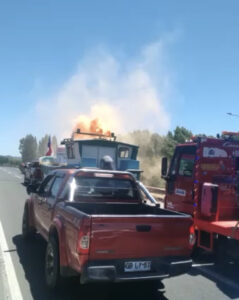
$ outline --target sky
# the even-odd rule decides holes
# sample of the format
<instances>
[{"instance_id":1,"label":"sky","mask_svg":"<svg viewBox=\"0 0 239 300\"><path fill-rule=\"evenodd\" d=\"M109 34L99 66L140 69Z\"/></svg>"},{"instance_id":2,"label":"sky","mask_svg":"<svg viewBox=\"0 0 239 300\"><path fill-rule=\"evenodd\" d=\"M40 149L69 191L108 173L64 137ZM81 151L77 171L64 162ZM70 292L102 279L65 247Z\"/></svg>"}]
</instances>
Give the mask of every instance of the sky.
<instances>
[{"instance_id":1,"label":"sky","mask_svg":"<svg viewBox=\"0 0 239 300\"><path fill-rule=\"evenodd\" d=\"M46 133L57 135L59 139L70 136L72 130L78 121L100 118L103 127L114 130L116 134L144 128L163 135L177 126L183 126L195 133L217 134L224 130L239 131L239 118L228 116L227 112L239 113L239 22L239 0L203 0L199 1L187 0L133 0L129 1L91 0L9 0L0 2L0 154L18 155L19 140L27 134L32 134L39 139Z\"/></svg>"}]
</instances>

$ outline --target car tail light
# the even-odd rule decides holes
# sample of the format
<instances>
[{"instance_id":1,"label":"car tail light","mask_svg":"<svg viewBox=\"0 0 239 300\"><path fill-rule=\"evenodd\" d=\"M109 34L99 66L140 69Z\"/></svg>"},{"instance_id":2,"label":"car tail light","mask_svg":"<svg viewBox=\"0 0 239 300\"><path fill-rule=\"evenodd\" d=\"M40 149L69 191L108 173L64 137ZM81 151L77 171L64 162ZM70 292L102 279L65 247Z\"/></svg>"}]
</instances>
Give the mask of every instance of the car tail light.
<instances>
[{"instance_id":1,"label":"car tail light","mask_svg":"<svg viewBox=\"0 0 239 300\"><path fill-rule=\"evenodd\" d=\"M90 219L86 218L88 219L83 219L82 223L80 227L79 237L78 239L77 252L82 255L83 254L89 254L90 244Z\"/></svg>"},{"instance_id":2,"label":"car tail light","mask_svg":"<svg viewBox=\"0 0 239 300\"><path fill-rule=\"evenodd\" d=\"M189 230L189 244L192 249L193 247L194 246L196 242L196 238L195 229L193 225L192 225Z\"/></svg>"}]
</instances>

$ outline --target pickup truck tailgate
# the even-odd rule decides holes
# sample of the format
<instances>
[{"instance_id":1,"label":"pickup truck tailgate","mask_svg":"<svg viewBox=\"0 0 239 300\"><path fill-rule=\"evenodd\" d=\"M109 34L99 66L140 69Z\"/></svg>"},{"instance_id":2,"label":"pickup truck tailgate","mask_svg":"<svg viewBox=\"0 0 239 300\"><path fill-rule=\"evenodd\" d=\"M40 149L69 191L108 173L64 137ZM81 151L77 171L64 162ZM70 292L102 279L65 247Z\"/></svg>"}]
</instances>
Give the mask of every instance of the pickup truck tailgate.
<instances>
[{"instance_id":1,"label":"pickup truck tailgate","mask_svg":"<svg viewBox=\"0 0 239 300\"><path fill-rule=\"evenodd\" d=\"M179 256L189 256L191 251L189 245L189 229L192 224L192 221L190 217L182 216L148 216L115 216L117 215L110 216L92 215L91 226L90 254L89 256L90 260L131 258L154 257Z\"/></svg>"}]
</instances>

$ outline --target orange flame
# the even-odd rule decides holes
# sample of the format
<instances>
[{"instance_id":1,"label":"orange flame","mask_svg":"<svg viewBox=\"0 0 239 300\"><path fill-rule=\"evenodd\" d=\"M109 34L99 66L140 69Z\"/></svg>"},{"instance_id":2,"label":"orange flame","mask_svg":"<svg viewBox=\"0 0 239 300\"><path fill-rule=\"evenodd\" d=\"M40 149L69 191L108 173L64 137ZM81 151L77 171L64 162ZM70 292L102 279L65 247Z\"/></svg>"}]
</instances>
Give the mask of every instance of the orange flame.
<instances>
[{"instance_id":1,"label":"orange flame","mask_svg":"<svg viewBox=\"0 0 239 300\"><path fill-rule=\"evenodd\" d=\"M93 138L93 136L91 135L84 134L79 134L76 132L78 128L79 129L81 133L91 133L101 135L103 135L107 137L111 137L111 131L107 130L104 130L103 127L102 123L101 123L98 118L91 120L86 119L84 120L78 121L74 128L73 135L73 139L80 139L89 138Z\"/></svg>"}]
</instances>

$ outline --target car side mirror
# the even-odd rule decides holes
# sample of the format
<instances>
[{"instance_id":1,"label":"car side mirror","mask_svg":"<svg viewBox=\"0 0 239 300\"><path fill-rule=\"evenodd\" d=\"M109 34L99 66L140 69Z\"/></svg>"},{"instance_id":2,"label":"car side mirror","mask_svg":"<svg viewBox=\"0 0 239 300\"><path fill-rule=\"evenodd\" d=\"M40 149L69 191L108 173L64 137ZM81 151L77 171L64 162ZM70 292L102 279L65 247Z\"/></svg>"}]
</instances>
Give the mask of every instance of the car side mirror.
<instances>
[{"instance_id":1,"label":"car side mirror","mask_svg":"<svg viewBox=\"0 0 239 300\"><path fill-rule=\"evenodd\" d=\"M39 184L31 184L27 186L27 192L28 194L33 193L37 193L39 186Z\"/></svg>"},{"instance_id":2,"label":"car side mirror","mask_svg":"<svg viewBox=\"0 0 239 300\"><path fill-rule=\"evenodd\" d=\"M167 176L168 168L168 162L167 157L163 157L162 159L161 166L161 177L164 178Z\"/></svg>"}]
</instances>

